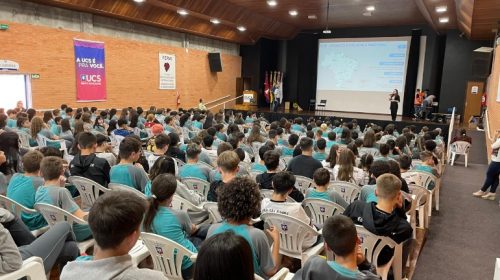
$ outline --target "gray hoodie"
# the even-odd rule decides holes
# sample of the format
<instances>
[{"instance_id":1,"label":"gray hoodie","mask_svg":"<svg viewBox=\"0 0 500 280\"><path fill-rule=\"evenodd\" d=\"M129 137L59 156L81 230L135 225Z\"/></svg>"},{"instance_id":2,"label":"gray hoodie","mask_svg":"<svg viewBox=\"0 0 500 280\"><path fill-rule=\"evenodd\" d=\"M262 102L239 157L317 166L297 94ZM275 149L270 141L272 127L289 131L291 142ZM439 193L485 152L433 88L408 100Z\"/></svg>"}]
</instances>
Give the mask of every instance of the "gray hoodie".
<instances>
[{"instance_id":1,"label":"gray hoodie","mask_svg":"<svg viewBox=\"0 0 500 280\"><path fill-rule=\"evenodd\" d=\"M104 280L112 279L121 280L140 280L144 279L153 280L159 279L164 280L168 279L161 272L148 269L140 269L132 265L131 256L127 254L122 256L114 257L93 261L77 261L69 262L64 268L60 276L60 280L78 280L76 279L89 280L95 279Z\"/></svg>"},{"instance_id":2,"label":"gray hoodie","mask_svg":"<svg viewBox=\"0 0 500 280\"><path fill-rule=\"evenodd\" d=\"M0 207L0 262L1 260L0 269L0 275L12 272L17 270L21 268L23 262L18 248L13 239L9 231L3 227L3 223L12 221L15 217L12 213Z\"/></svg>"}]
</instances>

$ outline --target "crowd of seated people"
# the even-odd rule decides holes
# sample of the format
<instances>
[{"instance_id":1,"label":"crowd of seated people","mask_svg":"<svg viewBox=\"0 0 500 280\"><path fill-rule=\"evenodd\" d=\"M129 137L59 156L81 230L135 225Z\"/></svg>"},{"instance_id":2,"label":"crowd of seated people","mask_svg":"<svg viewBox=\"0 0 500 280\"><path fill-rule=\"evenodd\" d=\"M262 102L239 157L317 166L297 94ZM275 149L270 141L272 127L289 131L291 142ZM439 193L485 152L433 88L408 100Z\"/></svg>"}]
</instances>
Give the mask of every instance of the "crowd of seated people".
<instances>
[{"instance_id":1,"label":"crowd of seated people","mask_svg":"<svg viewBox=\"0 0 500 280\"><path fill-rule=\"evenodd\" d=\"M141 230L155 233L175 241L193 252L200 252L198 261L194 263L187 259L183 261L182 268L184 278L204 279L202 273L219 275L216 267L225 259L207 260L216 248L206 248L203 244L213 244L222 253L233 254L232 250L249 250L254 273L266 279L278 271L281 265L278 229L271 228L264 231L258 226L252 226L252 219L263 213L279 213L293 217L318 230L300 203L306 198L315 198L333 202L346 209L344 214L373 233L389 237L398 243L411 244L412 230L404 215L408 207L408 184L400 175L413 169L440 177L439 161L444 145L440 130L424 127L420 133L412 125L398 132L392 124L384 128L370 123L363 131L355 120L343 123L336 119L282 119L271 123L254 113L212 112L195 109L174 111L153 106L146 111L141 108L98 110L94 108L73 109L62 104L60 109L45 112L9 110L7 115L0 115L0 170L5 181L1 193L30 209L38 202L55 205L81 218L88 218L89 226L73 224L73 233L66 243L94 238L99 249L92 260L82 263L72 262L65 267L61 279L76 279L85 269L97 274L108 268L112 271L161 279L160 274L132 268L129 259L123 256ZM322 241L337 257L337 261L326 261L312 257L296 275L296 279L313 279L313 275L339 274L347 279L378 279L370 265L358 252L354 224L348 219L332 217L322 225L323 237L307 236L303 244L304 250ZM88 210L74 199L79 193L66 184L68 176L81 176L92 180L104 187L116 183L133 188L149 198L147 206L126 195L115 198L105 194ZM207 219L209 214L178 211L170 208L175 194L200 207L206 202L216 202L224 222L211 224L210 228L192 224L194 220ZM329 186L332 181L346 181L360 187L361 196L351 204ZM8 217L0 222L8 230L9 222L24 223L30 231L48 225L40 214L24 214L20 217ZM183 181L190 178L198 178L209 186L206 196L190 189ZM311 179L312 185L303 193L296 188L296 175ZM127 224L120 224L121 207L135 207L136 213L126 215ZM226 241L233 244L249 243L250 247L226 248L216 245ZM383 264L394 253L386 249L376 263ZM37 147L39 135L48 138L47 147ZM52 139L56 144L63 138L67 150L60 153L61 145L49 145ZM19 145L19 137L30 138L29 147ZM273 190L270 197L262 198L262 190ZM15 242L23 258L22 244ZM122 268L117 267L116 261L125 262ZM111 224L123 231L118 233L112 229ZM354 255L359 258L357 262L349 263ZM110 226L97 228L108 221ZM142 226L139 217L146 217ZM113 241L110 234L118 234ZM33 237L28 243L37 242ZM418 165L411 162L420 159Z\"/></svg>"}]
</instances>

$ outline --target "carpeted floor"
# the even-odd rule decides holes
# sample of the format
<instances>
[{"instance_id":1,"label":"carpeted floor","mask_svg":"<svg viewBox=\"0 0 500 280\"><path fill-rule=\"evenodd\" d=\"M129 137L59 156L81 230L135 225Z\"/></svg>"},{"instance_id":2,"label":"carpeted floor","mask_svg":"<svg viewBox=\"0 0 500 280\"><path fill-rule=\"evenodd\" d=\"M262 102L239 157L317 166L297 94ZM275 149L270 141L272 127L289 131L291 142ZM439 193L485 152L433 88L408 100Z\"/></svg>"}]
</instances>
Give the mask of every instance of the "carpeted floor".
<instances>
[{"instance_id":1,"label":"carpeted floor","mask_svg":"<svg viewBox=\"0 0 500 280\"><path fill-rule=\"evenodd\" d=\"M496 257L500 257L500 243L498 239L500 228L500 208L497 201L486 201L472 196L471 194L482 186L487 166L487 162L484 136L482 132L472 131L468 134L473 138L473 145L470 155L468 169L463 166L463 158L454 166L448 166L442 181L440 212L433 214L427 240L418 260L413 280L440 279L460 279L488 280L493 279L494 267Z\"/></svg>"}]
</instances>

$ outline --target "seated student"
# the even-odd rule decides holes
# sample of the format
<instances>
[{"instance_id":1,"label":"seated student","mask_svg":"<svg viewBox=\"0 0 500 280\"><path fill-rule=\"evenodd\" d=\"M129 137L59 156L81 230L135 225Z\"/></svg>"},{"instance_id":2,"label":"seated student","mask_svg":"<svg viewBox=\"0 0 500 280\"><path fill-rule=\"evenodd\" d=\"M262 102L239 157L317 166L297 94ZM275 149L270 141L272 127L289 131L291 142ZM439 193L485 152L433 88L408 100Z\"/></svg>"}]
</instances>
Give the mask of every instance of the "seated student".
<instances>
[{"instance_id":1,"label":"seated student","mask_svg":"<svg viewBox=\"0 0 500 280\"><path fill-rule=\"evenodd\" d=\"M252 248L246 239L232 231L227 231L222 233L214 235L203 242L203 245L200 249L196 261L194 276L194 280L215 279L223 279L254 280L253 253Z\"/></svg>"},{"instance_id":2,"label":"seated student","mask_svg":"<svg viewBox=\"0 0 500 280\"><path fill-rule=\"evenodd\" d=\"M69 224L65 222L58 223L52 227L40 237L35 238L19 218L15 216L6 209L0 208L0 254L2 261L0 268L0 276L21 269L24 260L34 256L42 258L45 274L50 273L55 264L59 264L59 268L62 268L68 261L72 261L79 256L79 250L74 238L73 233Z\"/></svg>"},{"instance_id":3,"label":"seated student","mask_svg":"<svg viewBox=\"0 0 500 280\"><path fill-rule=\"evenodd\" d=\"M43 178L40 175L40 164L43 158L43 154L36 150L34 151L30 151L23 156L22 160L24 169L24 173L16 173L11 178L7 188L7 197L30 209L34 209L35 199L35 194L38 188L44 184ZM35 230L43 227L47 225L46 221L40 213L30 214L26 213L22 213L21 218L25 225L31 230Z\"/></svg>"},{"instance_id":4,"label":"seated student","mask_svg":"<svg viewBox=\"0 0 500 280\"><path fill-rule=\"evenodd\" d=\"M389 156L390 151L390 147L388 144L384 143L379 145L379 151L380 155L375 157L374 160L375 161L382 161L395 160L390 157Z\"/></svg>"},{"instance_id":5,"label":"seated student","mask_svg":"<svg viewBox=\"0 0 500 280\"><path fill-rule=\"evenodd\" d=\"M313 154L313 158L319 161L322 161L326 159L327 157L327 155L325 151L326 147L326 140L322 138L321 138L317 140L316 145L318 151L314 152Z\"/></svg>"},{"instance_id":6,"label":"seated student","mask_svg":"<svg viewBox=\"0 0 500 280\"><path fill-rule=\"evenodd\" d=\"M217 152L216 147L214 150L214 136L210 135L207 135L203 137L203 145L202 152L210 156L215 157L217 156Z\"/></svg>"},{"instance_id":7,"label":"seated student","mask_svg":"<svg viewBox=\"0 0 500 280\"><path fill-rule=\"evenodd\" d=\"M160 174L152 181L151 192L152 194L149 198L149 206L144 219L144 227L145 231L157 234L176 242L192 252L197 253L197 249L188 236L192 236L197 232L198 227L192 223L186 211L180 211L171 208L173 197L176 192L177 184L175 176L171 174ZM186 256L182 262L182 274L184 279L191 279L193 271L193 264ZM201 244L201 239L197 239L195 243Z\"/></svg>"},{"instance_id":8,"label":"seated student","mask_svg":"<svg viewBox=\"0 0 500 280\"><path fill-rule=\"evenodd\" d=\"M61 208L71 213L81 219L83 219L88 213L81 210L74 200L69 191L65 186L66 178L62 175L64 174L63 159L53 156L49 156L42 159L40 170L45 181L43 186L40 186L37 190L35 196L35 203L44 203L53 205ZM92 234L88 225L75 224L73 226L73 232L75 233L76 239L79 242L86 240L92 237Z\"/></svg>"},{"instance_id":9,"label":"seated student","mask_svg":"<svg viewBox=\"0 0 500 280\"><path fill-rule=\"evenodd\" d=\"M201 150L198 144L192 143L187 146L186 155L187 160L186 164L179 169L179 177L182 179L188 178L188 177L201 179L208 182L209 178L210 169L206 166L198 163Z\"/></svg>"},{"instance_id":10,"label":"seated student","mask_svg":"<svg viewBox=\"0 0 500 280\"><path fill-rule=\"evenodd\" d=\"M222 179L213 181L210 185L210 189L206 200L210 201L217 202L218 196L217 190L235 178L239 170L239 166L240 160L237 154L233 151L225 151L218 155L217 164L217 169L221 174Z\"/></svg>"},{"instance_id":11,"label":"seated student","mask_svg":"<svg viewBox=\"0 0 500 280\"><path fill-rule=\"evenodd\" d=\"M89 132L82 132L78 134L78 146L80 151L73 159L70 164L70 172L72 176L79 176L87 178L96 182L105 187L106 187L110 180L109 178L110 168L111 168L107 160L99 157L95 153L97 145L97 139L95 135Z\"/></svg>"},{"instance_id":12,"label":"seated student","mask_svg":"<svg viewBox=\"0 0 500 280\"><path fill-rule=\"evenodd\" d=\"M392 124L388 124L385 129L385 136L384 134L381 138L380 143L385 143L389 140L396 140L396 138L395 134L396 134L394 125Z\"/></svg>"},{"instance_id":13,"label":"seated student","mask_svg":"<svg viewBox=\"0 0 500 280\"><path fill-rule=\"evenodd\" d=\"M294 175L298 175L310 178L312 179L315 170L319 168L323 167L320 161L317 160L312 157L313 147L313 142L311 138L306 137L301 139L299 144L302 154L295 157L291 160L288 165L287 170L292 172Z\"/></svg>"},{"instance_id":14,"label":"seated student","mask_svg":"<svg viewBox=\"0 0 500 280\"><path fill-rule=\"evenodd\" d=\"M259 162L252 163L251 166L251 172L256 172L265 173L267 170L267 168L264 163L264 155L267 151L272 150L269 145L264 145L259 148Z\"/></svg>"},{"instance_id":15,"label":"seated student","mask_svg":"<svg viewBox=\"0 0 500 280\"><path fill-rule=\"evenodd\" d=\"M291 126L291 130L297 132L303 133L306 132L306 131L302 124L303 122L302 118L298 117L294 119L294 123Z\"/></svg>"},{"instance_id":16,"label":"seated student","mask_svg":"<svg viewBox=\"0 0 500 280\"><path fill-rule=\"evenodd\" d=\"M120 118L117 122L118 128L113 131L113 134L116 135L124 137L128 136L133 134L133 133L128 126L128 123L126 119L124 118Z\"/></svg>"},{"instance_id":17,"label":"seated student","mask_svg":"<svg viewBox=\"0 0 500 280\"><path fill-rule=\"evenodd\" d=\"M148 177L143 167L137 162L141 155L142 144L141 141L134 137L125 137L120 144L119 149L120 162L111 168L110 175L110 183L117 183L129 186L143 192L145 187L148 182Z\"/></svg>"},{"instance_id":18,"label":"seated student","mask_svg":"<svg viewBox=\"0 0 500 280\"><path fill-rule=\"evenodd\" d=\"M437 171L432 152L426 151L424 151L420 153L420 157L422 161L422 164L420 164L416 165L414 169L417 171L420 171L428 173L433 175L439 178L440 176L439 172ZM436 185L432 182L431 182L428 187L429 190L432 190L435 186Z\"/></svg>"},{"instance_id":19,"label":"seated student","mask_svg":"<svg viewBox=\"0 0 500 280\"><path fill-rule=\"evenodd\" d=\"M377 235L390 237L393 240L398 243L404 242L411 239L412 233L412 228L407 219L403 206L404 199L401 192L401 180L394 175L390 174L384 174L377 178L376 183L376 195L379 202L365 202L361 200L354 201L345 210L344 214L352 219L354 223L362 225L369 231ZM392 257L395 251L388 247L384 247L379 256L377 262L378 265L385 265ZM411 244L406 242L403 249L403 263L406 263L407 250L406 246Z\"/></svg>"},{"instance_id":20,"label":"seated student","mask_svg":"<svg viewBox=\"0 0 500 280\"><path fill-rule=\"evenodd\" d=\"M155 140L158 135L164 134L164 130L162 125L160 124L154 124L151 128L152 137L150 137L147 143L146 147L147 151L154 152L155 152L156 147L155 144Z\"/></svg>"},{"instance_id":21,"label":"seated student","mask_svg":"<svg viewBox=\"0 0 500 280\"><path fill-rule=\"evenodd\" d=\"M261 174L257 175L256 179L257 185L258 183L260 189L273 189L272 182L274 176L279 172L278 168L280 160L280 156L278 152L273 150L269 150L264 155L264 162L266 166L267 170L266 172ZM293 187L293 191L288 195L293 199L298 202L303 202L304 196L300 191Z\"/></svg>"},{"instance_id":22,"label":"seated student","mask_svg":"<svg viewBox=\"0 0 500 280\"><path fill-rule=\"evenodd\" d=\"M356 158L352 150L348 149L341 149L338 155L337 161L335 166L332 172L336 181L340 181L351 182L357 185L362 185L364 178L364 173L362 169L356 167Z\"/></svg>"},{"instance_id":23,"label":"seated student","mask_svg":"<svg viewBox=\"0 0 500 280\"><path fill-rule=\"evenodd\" d=\"M326 146L329 150L332 146L339 144L336 141L336 137L337 137L335 132L329 132L327 135L328 141L326 142Z\"/></svg>"},{"instance_id":24,"label":"seated student","mask_svg":"<svg viewBox=\"0 0 500 280\"><path fill-rule=\"evenodd\" d=\"M218 209L221 215L224 219L224 222L210 226L207 237L226 232L231 231L237 235L243 237L251 246L253 253L253 265L255 273L262 277L268 278L277 272L281 263L281 257L279 251L279 246L280 242L279 231L273 227L266 231L273 240L273 247L272 252L268 242L268 238L264 232L249 225L252 218L259 213L260 207L260 192L256 184L250 178L235 178L226 184L221 186L218 192L219 196Z\"/></svg>"},{"instance_id":25,"label":"seated student","mask_svg":"<svg viewBox=\"0 0 500 280\"><path fill-rule=\"evenodd\" d=\"M399 158L400 172L403 173L404 173L410 170L411 169L412 161L411 157L407 155L404 155Z\"/></svg>"},{"instance_id":26,"label":"seated student","mask_svg":"<svg viewBox=\"0 0 500 280\"><path fill-rule=\"evenodd\" d=\"M169 134L170 140L170 144L169 146L166 154L174 158L176 158L184 162L186 161L185 154L185 152L179 149L181 148L178 147L180 140L179 135L176 133L171 133Z\"/></svg>"},{"instance_id":27,"label":"seated student","mask_svg":"<svg viewBox=\"0 0 500 280\"><path fill-rule=\"evenodd\" d=\"M301 204L297 202L287 202L286 199L294 189L295 177L291 172L284 171L276 174L273 178L273 193L271 199L267 198L262 199L261 208L261 213L275 213L287 215L295 218L307 224L311 225L311 220L307 215ZM316 236L307 235L304 239L303 248L309 248L315 244L317 240Z\"/></svg>"},{"instance_id":28,"label":"seated student","mask_svg":"<svg viewBox=\"0 0 500 280\"><path fill-rule=\"evenodd\" d=\"M385 161L374 161L370 168L370 173L371 175L368 184L362 187L360 195L359 200L370 203L371 202L377 202L377 197L375 193L376 187L376 179L384 174L390 173L390 168L389 164Z\"/></svg>"},{"instance_id":29,"label":"seated student","mask_svg":"<svg viewBox=\"0 0 500 280\"><path fill-rule=\"evenodd\" d=\"M170 143L170 137L163 133L155 137L154 142L155 147L153 154L150 154L147 156L148 164L151 168L152 167L157 159L161 156L165 155L167 150Z\"/></svg>"},{"instance_id":30,"label":"seated student","mask_svg":"<svg viewBox=\"0 0 500 280\"><path fill-rule=\"evenodd\" d=\"M336 191L328 189L330 182L330 173L327 169L323 168L318 168L315 172L313 176L314 184L315 182L315 187L310 187L306 192L305 199L309 198L322 199L330 201L335 203L345 208L349 205Z\"/></svg>"},{"instance_id":31,"label":"seated student","mask_svg":"<svg viewBox=\"0 0 500 280\"><path fill-rule=\"evenodd\" d=\"M297 134L290 134L290 135L288 138L288 145L284 146L281 147L282 155L283 156L293 156L295 148L296 144L297 145L299 138Z\"/></svg>"},{"instance_id":32,"label":"seated student","mask_svg":"<svg viewBox=\"0 0 500 280\"><path fill-rule=\"evenodd\" d=\"M108 137L102 134L98 133L96 136L97 145L95 153L97 157L107 160L109 165L112 166L116 165L116 161L117 161L116 155L113 153L113 149L112 145L108 141Z\"/></svg>"},{"instance_id":33,"label":"seated student","mask_svg":"<svg viewBox=\"0 0 500 280\"><path fill-rule=\"evenodd\" d=\"M367 261L360 246L360 241L354 223L349 218L342 215L335 215L326 220L323 227L323 233L325 250L333 253L335 257L335 261L328 261L319 256L312 256L304 265L301 269L297 271L292 279L297 280L332 279L345 280L351 279L362 280L378 280L382 278L377 275L375 267Z\"/></svg>"},{"instance_id":34,"label":"seated student","mask_svg":"<svg viewBox=\"0 0 500 280\"><path fill-rule=\"evenodd\" d=\"M131 257L128 253L135 245L141 233L141 226L146 207L145 201L134 194L127 192L108 192L98 198L91 209L88 221L94 237L96 245L95 246L93 259L88 261L77 261L68 263L64 268L60 277L61 280L89 279L149 279L153 280L158 279L166 280L167 279L162 272L148 269L140 269L133 265Z\"/></svg>"}]
</instances>

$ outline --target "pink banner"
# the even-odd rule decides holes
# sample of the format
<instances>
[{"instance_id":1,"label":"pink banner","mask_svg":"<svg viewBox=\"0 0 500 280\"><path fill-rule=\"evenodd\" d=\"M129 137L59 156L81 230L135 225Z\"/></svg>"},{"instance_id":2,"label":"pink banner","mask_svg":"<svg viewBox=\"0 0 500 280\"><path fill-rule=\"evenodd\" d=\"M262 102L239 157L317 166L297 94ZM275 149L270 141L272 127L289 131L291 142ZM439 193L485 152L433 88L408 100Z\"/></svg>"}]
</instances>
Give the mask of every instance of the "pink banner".
<instances>
[{"instance_id":1,"label":"pink banner","mask_svg":"<svg viewBox=\"0 0 500 280\"><path fill-rule=\"evenodd\" d=\"M106 88L105 65L105 60L104 43L79 40L74 40L76 74L77 88L77 102L102 101L106 101Z\"/></svg>"}]
</instances>

